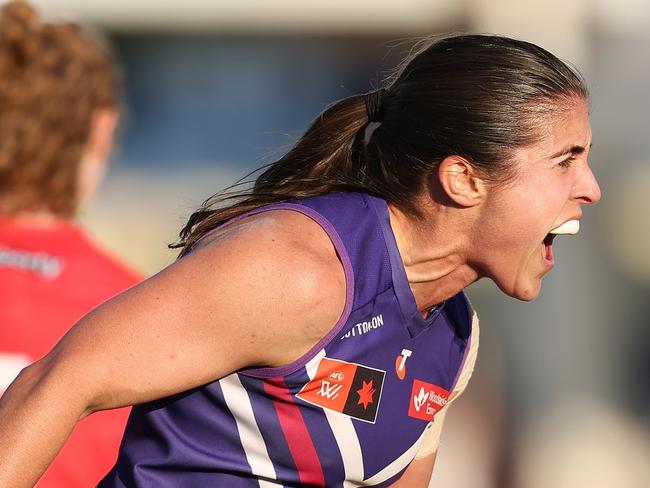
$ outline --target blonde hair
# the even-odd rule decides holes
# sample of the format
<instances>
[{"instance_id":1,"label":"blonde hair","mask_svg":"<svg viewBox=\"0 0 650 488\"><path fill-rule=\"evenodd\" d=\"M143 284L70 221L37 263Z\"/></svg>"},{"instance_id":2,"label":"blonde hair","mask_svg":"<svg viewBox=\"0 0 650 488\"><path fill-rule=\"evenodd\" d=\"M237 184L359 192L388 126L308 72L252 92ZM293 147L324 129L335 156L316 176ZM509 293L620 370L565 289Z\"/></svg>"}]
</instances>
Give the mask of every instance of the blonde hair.
<instances>
[{"instance_id":1,"label":"blonde hair","mask_svg":"<svg viewBox=\"0 0 650 488\"><path fill-rule=\"evenodd\" d=\"M118 76L110 53L75 24L67 23L54 24L42 22L26 2L19 0L8 3L0 12L0 213L11 215L27 211L47 211L63 217L73 217L77 206L78 196L77 180L78 169L89 134L93 115L97 109L116 107L118 96Z\"/></svg>"}]
</instances>

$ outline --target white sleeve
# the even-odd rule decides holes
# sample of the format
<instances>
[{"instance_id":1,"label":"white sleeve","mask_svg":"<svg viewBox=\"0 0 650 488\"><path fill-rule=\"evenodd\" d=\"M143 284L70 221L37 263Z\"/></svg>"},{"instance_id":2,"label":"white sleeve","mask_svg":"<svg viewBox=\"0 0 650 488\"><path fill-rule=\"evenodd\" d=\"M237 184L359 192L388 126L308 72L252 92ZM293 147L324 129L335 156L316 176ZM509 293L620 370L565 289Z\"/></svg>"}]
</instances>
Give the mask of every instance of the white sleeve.
<instances>
[{"instance_id":1,"label":"white sleeve","mask_svg":"<svg viewBox=\"0 0 650 488\"><path fill-rule=\"evenodd\" d=\"M437 451L440 440L442 428L446 414L454 400L459 397L466 388L472 375L475 366L479 344L479 322L476 312L473 312L471 337L468 352L459 375L450 395L449 400L445 406L435 414L434 420L430 422L428 426L422 442L415 459L423 458Z\"/></svg>"}]
</instances>

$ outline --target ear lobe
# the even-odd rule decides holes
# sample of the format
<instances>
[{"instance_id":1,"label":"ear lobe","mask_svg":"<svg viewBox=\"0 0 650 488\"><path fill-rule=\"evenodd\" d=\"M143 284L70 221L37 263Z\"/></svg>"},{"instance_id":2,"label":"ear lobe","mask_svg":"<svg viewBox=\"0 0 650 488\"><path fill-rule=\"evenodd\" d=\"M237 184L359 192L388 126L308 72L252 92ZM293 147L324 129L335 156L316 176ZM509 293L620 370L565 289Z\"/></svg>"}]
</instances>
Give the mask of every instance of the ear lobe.
<instances>
[{"instance_id":1,"label":"ear lobe","mask_svg":"<svg viewBox=\"0 0 650 488\"><path fill-rule=\"evenodd\" d=\"M447 156L440 164L438 170L438 176L440 184L442 188L449 198L461 207L471 207L480 203L485 192L485 181L478 177L476 170L466 159L459 156Z\"/></svg>"}]
</instances>

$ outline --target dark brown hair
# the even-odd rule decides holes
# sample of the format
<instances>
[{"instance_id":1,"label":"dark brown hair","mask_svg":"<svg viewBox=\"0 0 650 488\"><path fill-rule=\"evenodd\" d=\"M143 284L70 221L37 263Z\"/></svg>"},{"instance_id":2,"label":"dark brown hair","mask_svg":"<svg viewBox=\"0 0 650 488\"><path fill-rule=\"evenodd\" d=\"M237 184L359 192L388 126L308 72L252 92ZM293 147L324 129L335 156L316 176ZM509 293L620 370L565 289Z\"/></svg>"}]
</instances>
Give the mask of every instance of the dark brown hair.
<instances>
[{"instance_id":1,"label":"dark brown hair","mask_svg":"<svg viewBox=\"0 0 650 488\"><path fill-rule=\"evenodd\" d=\"M366 95L356 95L337 102L321 113L287 154L264 168L250 189L237 191L237 185L210 198L192 215L180 234L180 241L170 247L182 247L181 256L207 232L231 218L263 205L337 191L362 191L379 196L414 216L419 216L414 198L425 191L428 179L445 157L455 155L465 157L484 177L497 182L507 181L514 172L509 160L514 149L533 144L541 138L546 115L567 106L570 99L589 97L584 82L578 73L549 52L531 43L494 35L455 35L422 41L387 80L381 92L371 95L371 111L374 122L370 122L366 105L370 101Z\"/></svg>"},{"instance_id":2,"label":"dark brown hair","mask_svg":"<svg viewBox=\"0 0 650 488\"><path fill-rule=\"evenodd\" d=\"M71 217L76 209L78 168L89 133L93 113L98 109L116 107L118 95L118 75L108 51L76 25L67 23L57 24L41 22L28 4L22 1L12 1L1 9L0 18L0 212L9 215L27 211L48 211L63 217Z\"/></svg>"}]
</instances>

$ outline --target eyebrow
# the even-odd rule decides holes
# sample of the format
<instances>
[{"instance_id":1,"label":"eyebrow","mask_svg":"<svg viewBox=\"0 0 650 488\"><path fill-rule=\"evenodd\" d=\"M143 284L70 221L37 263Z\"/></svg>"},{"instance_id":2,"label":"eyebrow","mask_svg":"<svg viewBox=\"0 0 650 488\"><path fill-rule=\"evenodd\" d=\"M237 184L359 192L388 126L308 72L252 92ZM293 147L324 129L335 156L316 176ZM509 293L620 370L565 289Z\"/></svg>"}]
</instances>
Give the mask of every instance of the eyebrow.
<instances>
[{"instance_id":1,"label":"eyebrow","mask_svg":"<svg viewBox=\"0 0 650 488\"><path fill-rule=\"evenodd\" d=\"M568 154L581 154L585 152L585 147L578 145L573 145L565 148L550 156L550 159L554 159ZM589 146L590 149L593 145L593 142Z\"/></svg>"}]
</instances>

